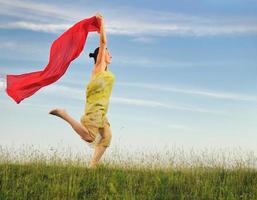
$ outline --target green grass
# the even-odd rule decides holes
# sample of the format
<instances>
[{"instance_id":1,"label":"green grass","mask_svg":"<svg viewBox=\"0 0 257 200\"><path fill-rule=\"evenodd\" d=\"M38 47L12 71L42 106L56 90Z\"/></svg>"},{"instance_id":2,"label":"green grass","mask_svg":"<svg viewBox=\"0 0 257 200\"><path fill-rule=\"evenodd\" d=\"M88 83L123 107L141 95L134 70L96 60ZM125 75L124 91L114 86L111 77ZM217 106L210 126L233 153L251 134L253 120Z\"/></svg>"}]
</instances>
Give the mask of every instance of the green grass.
<instances>
[{"instance_id":1,"label":"green grass","mask_svg":"<svg viewBox=\"0 0 257 200\"><path fill-rule=\"evenodd\" d=\"M211 199L215 200L219 199L230 200L236 199L253 200L257 200L257 170L249 165L252 161L256 161L256 157L251 153L251 162L247 162L241 158L235 161L233 166L228 167L219 163L211 162L214 166L206 165L197 158L197 162L189 164L188 162L177 162L181 165L175 165L175 156L168 166L162 167L164 165L149 165L154 162L148 162L148 165L133 164L132 160L126 163L115 163L114 160L103 159L96 169L89 169L85 163L81 159L69 158L56 154L48 158L42 154L33 152L25 154L18 159L14 159L6 149L0 148L0 199L50 199L65 199L69 200L76 199L126 199L130 200L157 199L161 200L170 199L206 200ZM152 155L155 161L159 156ZM186 157L181 155L176 158Z\"/></svg>"}]
</instances>

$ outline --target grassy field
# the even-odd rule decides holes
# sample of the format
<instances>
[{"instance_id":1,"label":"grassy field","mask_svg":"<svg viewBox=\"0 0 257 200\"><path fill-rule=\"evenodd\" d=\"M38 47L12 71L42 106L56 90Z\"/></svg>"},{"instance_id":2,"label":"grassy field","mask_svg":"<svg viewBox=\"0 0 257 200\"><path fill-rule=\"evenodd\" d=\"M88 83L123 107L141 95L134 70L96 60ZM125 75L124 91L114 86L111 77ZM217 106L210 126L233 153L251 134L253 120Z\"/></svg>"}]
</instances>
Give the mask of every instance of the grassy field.
<instances>
[{"instance_id":1,"label":"grassy field","mask_svg":"<svg viewBox=\"0 0 257 200\"><path fill-rule=\"evenodd\" d=\"M130 200L137 199L141 200L146 199L160 199L158 200L173 199L203 200L214 199L231 200L236 199L257 200L257 170L251 166L256 160L253 153L250 156L251 163L248 158L235 160L229 167L219 162L210 162L206 165L197 158L195 163L180 162L180 165L176 165L174 155L166 167L161 163L152 165L153 161L158 159L157 155L152 155L153 160L144 165L142 161L149 158L141 158L141 162L133 163L133 161L116 163L111 160L104 159L96 169L89 169L86 164L79 158L67 158L62 155L55 154L49 157L40 153L30 152L25 155L20 155L19 159L15 159L10 155L11 150L0 148L0 199L52 199L65 199L69 200L74 199L126 199ZM184 157L180 155L175 158L179 158ZM213 158L209 159L213 161Z\"/></svg>"}]
</instances>

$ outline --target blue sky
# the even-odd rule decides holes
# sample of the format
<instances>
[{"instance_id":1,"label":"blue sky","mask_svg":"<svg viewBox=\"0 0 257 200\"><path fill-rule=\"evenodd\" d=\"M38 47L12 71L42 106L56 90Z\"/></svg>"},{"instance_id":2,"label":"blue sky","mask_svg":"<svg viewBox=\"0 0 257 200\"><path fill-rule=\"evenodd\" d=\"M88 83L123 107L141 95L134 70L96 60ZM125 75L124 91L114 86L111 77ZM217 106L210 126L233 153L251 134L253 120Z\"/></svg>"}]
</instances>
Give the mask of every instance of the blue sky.
<instances>
[{"instance_id":1,"label":"blue sky","mask_svg":"<svg viewBox=\"0 0 257 200\"><path fill-rule=\"evenodd\" d=\"M133 1L110 1L106 2L92 1L36 1L0 1L0 74L18 74L41 70L47 65L50 46L57 37L79 20L93 16L98 11L104 15L107 35L107 45L113 57L109 68L116 76L107 116L110 122L113 135L112 146L126 147L130 150L138 148L158 149L175 144L186 149L237 147L257 152L257 97L256 93L257 87L257 0L199 1ZM63 77L56 82L41 89L32 96L17 104L1 89L0 94L0 143L6 145L27 143L45 147L49 145L59 147L61 142L64 146L71 146L74 150L87 148L91 151L64 121L48 114L49 110L56 107L64 108L78 121L84 110L85 87L89 80L93 64L88 55L99 45L99 35L95 32L89 34L84 50L70 66Z\"/></svg>"}]
</instances>

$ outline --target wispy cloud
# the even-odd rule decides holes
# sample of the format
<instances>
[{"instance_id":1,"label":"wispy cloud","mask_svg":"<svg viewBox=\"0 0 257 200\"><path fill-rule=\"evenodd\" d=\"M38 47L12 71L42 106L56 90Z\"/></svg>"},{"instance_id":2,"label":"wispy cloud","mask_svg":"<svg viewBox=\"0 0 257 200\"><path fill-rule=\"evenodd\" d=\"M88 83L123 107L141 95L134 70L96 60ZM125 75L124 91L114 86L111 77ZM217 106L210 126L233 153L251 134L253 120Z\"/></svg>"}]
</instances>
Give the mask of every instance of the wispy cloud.
<instances>
[{"instance_id":1,"label":"wispy cloud","mask_svg":"<svg viewBox=\"0 0 257 200\"><path fill-rule=\"evenodd\" d=\"M170 122L172 121L156 120L147 118L146 116L142 117L133 115L129 115L129 119L134 119L132 120L143 122L149 124L149 121L151 120L151 125L154 125L160 127L164 127L169 129L174 130L189 131L193 129L187 125L179 123L174 123L174 121ZM123 115L118 115L120 117L125 116ZM117 115L118 114L115 114L113 115ZM157 119L159 117L155 118Z\"/></svg>"},{"instance_id":2,"label":"wispy cloud","mask_svg":"<svg viewBox=\"0 0 257 200\"><path fill-rule=\"evenodd\" d=\"M120 55L115 55L113 58L112 63L121 67L125 67L129 66L129 68L135 67L136 68L140 67L149 69L152 68L156 69L165 68L173 68L180 67L178 68L189 67L203 67L212 65L216 66L223 66L225 61L221 62L215 61L202 62L198 61L182 61L171 59L165 58L163 59L148 57L141 56L136 59L132 57ZM47 55L49 51L49 47L45 44L33 43L32 42L28 43L23 41L8 41L0 39L0 49L9 50L14 54L20 54L19 60L36 61L47 61L48 59ZM88 60L85 61L88 62ZM4 69L4 67L1 68Z\"/></svg>"},{"instance_id":3,"label":"wispy cloud","mask_svg":"<svg viewBox=\"0 0 257 200\"><path fill-rule=\"evenodd\" d=\"M1 106L9 107L10 108L15 110L16 108L17 110L17 106L20 107L36 110L41 111L47 114L49 113L49 111L55 108L52 104L48 104L36 102L23 102L18 105L17 105L12 101L4 99L0 99ZM79 106L75 106L69 105L69 109L71 109L81 111L81 107Z\"/></svg>"},{"instance_id":4,"label":"wispy cloud","mask_svg":"<svg viewBox=\"0 0 257 200\"><path fill-rule=\"evenodd\" d=\"M13 50L17 47L17 44L11 41L2 41L0 44L0 49L4 49Z\"/></svg>"},{"instance_id":5,"label":"wispy cloud","mask_svg":"<svg viewBox=\"0 0 257 200\"><path fill-rule=\"evenodd\" d=\"M180 69L184 67L188 68L189 67L200 67L213 66L218 67L226 65L232 63L229 63L225 61L219 61L215 60L211 61L189 61L191 60L186 61L178 60L170 58L161 58L161 60L157 57L158 58L147 57L141 56L136 59L130 56L116 55L115 55L112 60L113 64L118 65L120 66L118 67L125 67L129 66L129 68L135 67L136 68L140 67L145 68L174 68L179 67Z\"/></svg>"},{"instance_id":6,"label":"wispy cloud","mask_svg":"<svg viewBox=\"0 0 257 200\"><path fill-rule=\"evenodd\" d=\"M23 57L18 58L20 59L24 59L24 54L29 55L27 59L31 60L46 61L46 60L41 59L38 57L43 55L50 50L45 47L40 46L40 49L38 42L37 44L29 43L21 41L18 42L14 41L8 41L0 40L0 51L1 49L13 51L16 53L23 54ZM136 59L136 60L131 57L125 56L120 56L118 55L113 58L113 63L118 63L121 67L128 64L133 67L134 66L138 67L151 68L166 68L171 65L178 66L182 66L195 65L195 63L184 62L180 62L171 60L162 60L162 65L160 65L158 60L154 60L150 58L146 57L142 57L142 56ZM198 62L198 66L202 65ZM34 56L32 57L31 58L32 53ZM36 54L37 56L36 58L35 56Z\"/></svg>"},{"instance_id":7,"label":"wispy cloud","mask_svg":"<svg viewBox=\"0 0 257 200\"><path fill-rule=\"evenodd\" d=\"M0 14L2 15L14 17L32 21L31 20L39 22L47 22L54 21L72 21L77 19L81 17L82 16L78 13L74 12L67 12L64 5L62 5L62 9L60 9L60 7L56 5L51 5L49 4L30 1L25 0L25 1L14 0L10 1L0 0ZM89 12L89 9L87 9L87 12Z\"/></svg>"},{"instance_id":8,"label":"wispy cloud","mask_svg":"<svg viewBox=\"0 0 257 200\"><path fill-rule=\"evenodd\" d=\"M50 33L57 33L66 30L72 24L48 24L50 23L45 24L41 23L37 23L25 21L20 21L16 22L9 22L4 24L0 24L0 28L5 29L20 29L36 31Z\"/></svg>"},{"instance_id":9,"label":"wispy cloud","mask_svg":"<svg viewBox=\"0 0 257 200\"><path fill-rule=\"evenodd\" d=\"M133 98L115 96L111 95L110 101L117 104L121 104L139 106L145 107L160 108L164 108L166 109L177 110L195 112L212 114L223 115L227 115L227 113L223 111L213 110L201 108L190 106L181 106L179 105L162 103L157 101L143 99ZM72 88L67 86L59 85L55 84L57 85L52 85L48 86L40 91L41 94L45 94L49 95L49 94L62 97L69 99L73 99L81 101L84 100L85 96L85 91L81 89Z\"/></svg>"},{"instance_id":10,"label":"wispy cloud","mask_svg":"<svg viewBox=\"0 0 257 200\"><path fill-rule=\"evenodd\" d=\"M36 52L39 55L46 52L46 51L50 51L44 47L46 46L44 46L42 50L42 44L39 49L38 45L40 44L36 43L38 44L29 43L29 44L25 42L21 41L18 42L14 41L8 41L0 40L0 49L7 50L15 51L16 52L21 53L25 53L31 55L32 52L35 56ZM32 60L34 59L33 57Z\"/></svg>"},{"instance_id":11,"label":"wispy cloud","mask_svg":"<svg viewBox=\"0 0 257 200\"><path fill-rule=\"evenodd\" d=\"M213 110L208 109L200 108L189 106L183 106L172 104L167 104L156 101L149 100L143 99L132 98L120 97L111 97L111 101L115 103L119 103L124 104L134 105L146 107L151 107L164 108L168 109L175 110L187 111L204 113L213 114L223 115L227 115L228 114L223 111Z\"/></svg>"},{"instance_id":12,"label":"wispy cloud","mask_svg":"<svg viewBox=\"0 0 257 200\"><path fill-rule=\"evenodd\" d=\"M232 16L195 16L178 13L165 12L143 9L138 13L134 12L134 8L128 7L115 7L102 9L106 19L106 31L111 34L135 36L137 41L146 42L153 42L148 36L170 36L174 35L191 36L208 36L234 34L257 34L256 19L244 17ZM88 16L94 15L96 9L87 5L87 10L81 10L81 8L71 8L66 13L67 5L62 5L62 8L56 5L52 5L41 3L34 3L30 1L6 1L0 0L0 15L9 16L19 18L14 21L2 22L0 24L0 28L9 29L15 28L54 33L60 33L66 29L79 19L85 18L85 13L88 13Z\"/></svg>"},{"instance_id":13,"label":"wispy cloud","mask_svg":"<svg viewBox=\"0 0 257 200\"><path fill-rule=\"evenodd\" d=\"M5 91L6 87L6 83L5 79L1 78L1 74L0 76L0 92Z\"/></svg>"},{"instance_id":14,"label":"wispy cloud","mask_svg":"<svg viewBox=\"0 0 257 200\"><path fill-rule=\"evenodd\" d=\"M134 83L126 82L116 82L117 85L124 86L128 86L135 87L143 89L148 89L169 92L186 94L191 95L207 97L221 99L233 100L238 101L252 101L257 102L257 96L253 96L241 94L232 93L216 91L212 91L204 89L195 89L183 88L167 86L157 84L143 83L138 83L132 82Z\"/></svg>"},{"instance_id":15,"label":"wispy cloud","mask_svg":"<svg viewBox=\"0 0 257 200\"><path fill-rule=\"evenodd\" d=\"M139 42L148 44L152 44L155 43L156 40L154 38L150 37L145 37L141 36L143 37L137 37L130 40L134 42Z\"/></svg>"},{"instance_id":16,"label":"wispy cloud","mask_svg":"<svg viewBox=\"0 0 257 200\"><path fill-rule=\"evenodd\" d=\"M185 86L171 86L163 85L155 83L137 82L132 82L116 81L116 85L118 86L133 87L144 90L147 89L152 90L156 90L160 92L165 92L178 93L180 94L194 96L211 98L216 99L229 100L236 101L240 101L257 102L257 96L253 95L248 95L244 94L227 92L221 91L214 91L209 89L201 88L193 88L189 86L183 85ZM78 82L73 80L66 80L62 82L66 85L67 84L78 84Z\"/></svg>"}]
</instances>

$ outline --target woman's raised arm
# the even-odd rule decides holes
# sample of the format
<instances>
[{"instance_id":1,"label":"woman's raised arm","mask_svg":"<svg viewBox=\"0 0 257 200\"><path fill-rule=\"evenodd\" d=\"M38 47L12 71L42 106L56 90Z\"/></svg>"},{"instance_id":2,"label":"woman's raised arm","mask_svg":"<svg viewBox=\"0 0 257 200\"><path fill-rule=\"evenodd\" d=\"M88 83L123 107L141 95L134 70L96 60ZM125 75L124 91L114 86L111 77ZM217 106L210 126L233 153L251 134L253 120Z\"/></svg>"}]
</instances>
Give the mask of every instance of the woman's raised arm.
<instances>
[{"instance_id":1,"label":"woman's raised arm","mask_svg":"<svg viewBox=\"0 0 257 200\"><path fill-rule=\"evenodd\" d=\"M96 65L98 65L100 64L101 67L101 62L102 64L105 60L105 55L107 43L105 29L104 24L104 20L101 14L99 13L97 13L96 16L100 23L101 24L100 29L100 41L99 50L97 58Z\"/></svg>"}]
</instances>

